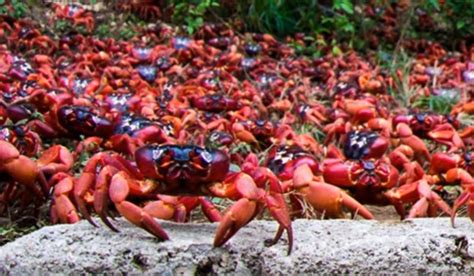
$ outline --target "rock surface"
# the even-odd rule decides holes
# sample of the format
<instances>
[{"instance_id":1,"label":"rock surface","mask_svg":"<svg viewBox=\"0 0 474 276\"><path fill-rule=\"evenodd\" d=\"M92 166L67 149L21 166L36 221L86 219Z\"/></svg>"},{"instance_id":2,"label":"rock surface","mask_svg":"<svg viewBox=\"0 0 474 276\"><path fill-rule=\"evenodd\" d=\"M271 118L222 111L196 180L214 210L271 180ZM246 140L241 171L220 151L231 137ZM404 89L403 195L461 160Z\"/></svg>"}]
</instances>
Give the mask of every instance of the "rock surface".
<instances>
[{"instance_id":1,"label":"rock surface","mask_svg":"<svg viewBox=\"0 0 474 276\"><path fill-rule=\"evenodd\" d=\"M4 274L87 273L158 273L167 275L212 274L267 274L272 275L312 273L443 273L474 274L474 224L464 218L457 219L457 228L453 229L447 218L421 219L402 222L353 221L347 220L296 220L293 225L295 236L293 253L287 257L287 241L283 240L271 247L264 247L264 240L273 237L277 227L272 221L255 221L243 229L222 248L213 248L212 243L216 224L180 224L161 222L171 237L171 241L159 242L144 231L122 220L113 222L122 231L116 234L105 227L95 228L85 221L74 225L60 225L47 227L0 247L0 274Z\"/></svg>"}]
</instances>

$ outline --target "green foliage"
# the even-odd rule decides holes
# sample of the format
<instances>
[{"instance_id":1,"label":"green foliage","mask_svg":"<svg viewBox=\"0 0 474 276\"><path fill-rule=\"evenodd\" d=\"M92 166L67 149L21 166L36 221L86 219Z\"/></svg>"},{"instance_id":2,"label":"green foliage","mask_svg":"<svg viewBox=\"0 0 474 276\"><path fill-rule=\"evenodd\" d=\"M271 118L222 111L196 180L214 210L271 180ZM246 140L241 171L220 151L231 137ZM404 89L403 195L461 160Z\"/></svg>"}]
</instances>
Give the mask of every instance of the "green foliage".
<instances>
[{"instance_id":1,"label":"green foliage","mask_svg":"<svg viewBox=\"0 0 474 276\"><path fill-rule=\"evenodd\" d=\"M439 41L447 46L454 46L461 41L467 38L473 38L474 34L474 30L472 26L474 23L474 1L442 0L428 0L412 3L414 12L409 19L411 23L410 25L412 36L426 38ZM429 27L420 28L424 24Z\"/></svg>"},{"instance_id":2,"label":"green foliage","mask_svg":"<svg viewBox=\"0 0 474 276\"><path fill-rule=\"evenodd\" d=\"M28 10L27 4L25 2L27 1L12 0L8 1L4 0L0 0L0 15L7 15L11 16L15 18L19 18L24 17L26 13Z\"/></svg>"},{"instance_id":3,"label":"green foliage","mask_svg":"<svg viewBox=\"0 0 474 276\"><path fill-rule=\"evenodd\" d=\"M137 32L131 28L124 28L120 30L117 36L118 39L128 40L137 35Z\"/></svg>"},{"instance_id":4,"label":"green foliage","mask_svg":"<svg viewBox=\"0 0 474 276\"><path fill-rule=\"evenodd\" d=\"M250 20L245 20L247 23L249 28L265 32L275 33L280 35L284 35L294 31L293 29L298 23L295 16L298 12L297 8L293 6L290 1L271 0L261 1L255 0L250 2L248 12L245 16Z\"/></svg>"},{"instance_id":5,"label":"green foliage","mask_svg":"<svg viewBox=\"0 0 474 276\"><path fill-rule=\"evenodd\" d=\"M107 21L99 22L94 32L94 35L100 38L113 38L119 40L129 40L134 37L138 35L139 29L145 26L147 22L145 22L136 16L132 14L123 14L119 16L112 15Z\"/></svg>"},{"instance_id":6,"label":"green foliage","mask_svg":"<svg viewBox=\"0 0 474 276\"><path fill-rule=\"evenodd\" d=\"M448 0L445 5L444 12L445 17L447 21L451 23L451 27L455 30L456 34L465 37L468 35L474 35L474 31L472 27L474 23L474 1L466 1ZM432 0L430 0L436 2L438 1Z\"/></svg>"},{"instance_id":7,"label":"green foliage","mask_svg":"<svg viewBox=\"0 0 474 276\"><path fill-rule=\"evenodd\" d=\"M69 21L65 20L57 20L56 22L55 20L54 28L56 32L62 33L66 32L72 28L72 24Z\"/></svg>"},{"instance_id":8,"label":"green foliage","mask_svg":"<svg viewBox=\"0 0 474 276\"><path fill-rule=\"evenodd\" d=\"M442 96L435 95L432 95L428 96L423 96L414 102L412 106L415 107L423 108L441 114L447 114L458 101L458 100Z\"/></svg>"},{"instance_id":9,"label":"green foliage","mask_svg":"<svg viewBox=\"0 0 474 276\"><path fill-rule=\"evenodd\" d=\"M178 0L174 2L174 6L173 21L178 24L184 24L187 32L190 34L192 34L204 24L206 14L210 12L210 10L214 8L219 7L219 2L216 0L189 1L184 0Z\"/></svg>"},{"instance_id":10,"label":"green foliage","mask_svg":"<svg viewBox=\"0 0 474 276\"><path fill-rule=\"evenodd\" d=\"M355 28L350 17L354 14L354 8L350 0L334 0L332 5L326 6L315 0L300 0L296 1L284 0L251 0L247 1L240 1L238 5L238 16L242 18L250 31L272 33L281 37L298 32L315 33L336 33L340 31L340 36L353 35Z\"/></svg>"},{"instance_id":11,"label":"green foliage","mask_svg":"<svg viewBox=\"0 0 474 276\"><path fill-rule=\"evenodd\" d=\"M102 38L106 38L110 33L110 26L107 24L102 24L96 27L95 33L98 37Z\"/></svg>"},{"instance_id":12,"label":"green foliage","mask_svg":"<svg viewBox=\"0 0 474 276\"><path fill-rule=\"evenodd\" d=\"M49 222L43 218L41 218L38 220L28 216L25 216L20 219L16 221L7 221L9 222L4 224L0 225L0 246L1 246L16 239L32 232L40 228L49 224Z\"/></svg>"},{"instance_id":13,"label":"green foliage","mask_svg":"<svg viewBox=\"0 0 474 276\"><path fill-rule=\"evenodd\" d=\"M433 39L453 45L470 36L474 37L474 30L471 26L474 22L474 1L439 0L411 1L407 7L396 7L397 1L341 0L244 0L240 1L218 0L168 0L165 9L172 10L171 16L173 23L183 26L189 34L193 34L204 22L217 21L231 23L233 18L242 23L245 31L273 34L281 38L301 32L311 35L323 35L332 45L334 54L340 54L340 50L337 45L349 46L361 50L365 50L371 36L381 38L379 43L372 40L374 49L378 47L393 49L402 40L409 38L422 38ZM390 10L396 25L384 26L388 19L384 17L386 10ZM390 39L384 39L386 29L391 29ZM310 50L298 45L296 50L300 52ZM372 15L368 16L367 10L373 10Z\"/></svg>"}]
</instances>

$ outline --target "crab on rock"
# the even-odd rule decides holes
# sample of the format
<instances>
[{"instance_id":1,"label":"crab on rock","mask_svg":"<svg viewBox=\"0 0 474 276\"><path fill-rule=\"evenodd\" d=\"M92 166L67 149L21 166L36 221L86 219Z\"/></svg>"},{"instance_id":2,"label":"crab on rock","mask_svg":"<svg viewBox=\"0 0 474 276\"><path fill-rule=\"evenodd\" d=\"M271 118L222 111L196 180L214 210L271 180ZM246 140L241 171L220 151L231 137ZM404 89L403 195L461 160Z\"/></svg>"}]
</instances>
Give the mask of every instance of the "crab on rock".
<instances>
[{"instance_id":1,"label":"crab on rock","mask_svg":"<svg viewBox=\"0 0 474 276\"><path fill-rule=\"evenodd\" d=\"M214 245L221 246L239 230L253 219L266 207L278 222L280 227L273 241L277 241L286 229L288 235L289 253L292 247L292 231L290 218L280 185L274 177L266 188L267 179L260 172L270 171L261 167L247 168L241 172L233 172L229 170L230 160L227 154L220 150L210 150L194 145L147 145L138 149L135 153L136 166L118 155L102 152L95 155L88 161L82 175L75 181L67 180L68 185L61 185L61 193L56 196L64 203L56 207L65 217L59 220L71 222L67 217L77 213L71 200L64 200L64 195L73 194L78 208L85 218L95 225L90 218L87 205L92 202L95 210L107 226L116 231L107 218L107 203L111 201L119 213L131 222L163 240L168 240L168 235L153 217L160 217L159 213L163 211L152 208L162 195L181 196L213 196L230 199L236 201L223 215L215 236ZM147 202L144 207L139 204L140 200Z\"/></svg>"}]
</instances>

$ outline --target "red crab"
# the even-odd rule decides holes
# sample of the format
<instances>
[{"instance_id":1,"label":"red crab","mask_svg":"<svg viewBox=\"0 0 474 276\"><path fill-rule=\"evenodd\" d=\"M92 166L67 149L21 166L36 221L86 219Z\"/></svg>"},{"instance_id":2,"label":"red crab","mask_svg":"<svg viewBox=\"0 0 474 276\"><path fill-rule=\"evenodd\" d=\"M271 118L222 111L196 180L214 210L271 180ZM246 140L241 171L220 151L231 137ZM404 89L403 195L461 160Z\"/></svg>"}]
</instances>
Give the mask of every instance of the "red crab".
<instances>
[{"instance_id":1,"label":"red crab","mask_svg":"<svg viewBox=\"0 0 474 276\"><path fill-rule=\"evenodd\" d=\"M0 193L0 214L3 214L4 208L13 205L14 202L18 200L25 206L31 202L35 202L36 208L46 200L50 187L46 178L58 172L67 172L72 168L73 160L71 153L63 147L58 145L51 147L36 161L20 154L16 147L5 141L0 140L0 172L6 185Z\"/></svg>"},{"instance_id":2,"label":"red crab","mask_svg":"<svg viewBox=\"0 0 474 276\"><path fill-rule=\"evenodd\" d=\"M115 229L107 219L107 203L112 201L118 212L131 222L151 233L160 239L167 240L168 235L146 210L150 209L133 203L130 198L154 199L159 195L193 195L198 196L207 195L228 198L236 201L223 216L216 233L214 245L221 246L228 240L242 227L252 220L265 207L269 208L270 213L280 223L280 228L276 236L275 241L279 239L285 229L288 234L289 243L288 254L292 250L292 234L290 218L278 183L272 182L268 191L260 185L264 184L256 175L252 176L244 172L237 173L229 171L229 157L221 150L210 150L192 145L165 145L161 146L147 145L137 150L135 154L136 168L128 161L118 156L99 153L91 158L74 187L66 185L70 190L63 191L60 195L70 195L72 189L79 209L83 215L91 221L85 202L92 196L96 211L108 226ZM64 214L70 214L76 212L72 202L68 201L55 207L62 210ZM67 216L63 220L68 221Z\"/></svg>"},{"instance_id":3,"label":"red crab","mask_svg":"<svg viewBox=\"0 0 474 276\"><path fill-rule=\"evenodd\" d=\"M266 166L273 171L278 178L284 181L283 189L286 193L290 192L290 197L293 207L293 213L300 216L304 210L304 202L308 203L317 211L331 217L343 217L343 208L345 207L367 219L373 219L373 215L362 205L341 189L324 181L320 175L320 171L319 164L312 155L297 146L281 146L273 148L270 152L266 162Z\"/></svg>"},{"instance_id":4,"label":"red crab","mask_svg":"<svg viewBox=\"0 0 474 276\"><path fill-rule=\"evenodd\" d=\"M405 164L406 171L400 178L398 171L385 156L380 156L376 159L372 158L348 160L344 161L341 154L335 148L327 155L337 157L326 159L323 164L323 176L325 181L343 188L348 189L355 198L363 203L379 205L393 205L402 219L405 217L405 213L404 204L413 203L408 217L422 216L426 214L428 207L438 208L451 215L450 207L435 193L431 190L429 181L425 179L423 171L417 162Z\"/></svg>"},{"instance_id":5,"label":"red crab","mask_svg":"<svg viewBox=\"0 0 474 276\"><path fill-rule=\"evenodd\" d=\"M85 9L77 4L68 4L64 6L60 4L54 4L55 16L60 19L71 20L74 26L78 26L83 25L88 32L92 32L95 26L95 20L92 12Z\"/></svg>"}]
</instances>

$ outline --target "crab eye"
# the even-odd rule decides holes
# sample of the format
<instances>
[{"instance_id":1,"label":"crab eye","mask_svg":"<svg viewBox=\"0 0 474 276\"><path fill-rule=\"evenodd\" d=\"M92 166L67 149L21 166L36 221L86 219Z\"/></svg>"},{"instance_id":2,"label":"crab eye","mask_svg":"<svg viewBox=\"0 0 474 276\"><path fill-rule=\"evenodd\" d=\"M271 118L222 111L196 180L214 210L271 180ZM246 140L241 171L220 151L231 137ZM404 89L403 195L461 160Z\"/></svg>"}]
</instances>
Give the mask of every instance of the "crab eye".
<instances>
[{"instance_id":1,"label":"crab eye","mask_svg":"<svg viewBox=\"0 0 474 276\"><path fill-rule=\"evenodd\" d=\"M152 151L153 160L158 161L160 160L163 155L164 151L162 148L158 148Z\"/></svg>"},{"instance_id":2,"label":"crab eye","mask_svg":"<svg viewBox=\"0 0 474 276\"><path fill-rule=\"evenodd\" d=\"M212 154L208 151L205 150L201 152L200 156L202 161L207 165L211 163L213 159Z\"/></svg>"},{"instance_id":3,"label":"crab eye","mask_svg":"<svg viewBox=\"0 0 474 276\"><path fill-rule=\"evenodd\" d=\"M364 170L369 171L369 172L374 170L375 168L375 164L373 162L369 161L366 161L362 163L363 165Z\"/></svg>"}]
</instances>

